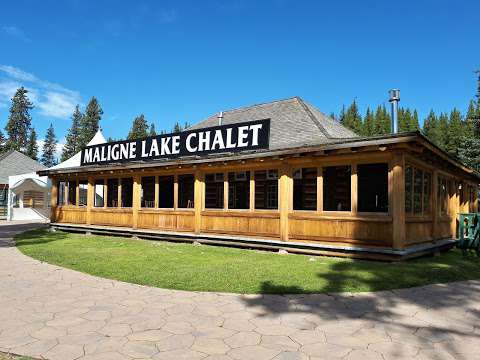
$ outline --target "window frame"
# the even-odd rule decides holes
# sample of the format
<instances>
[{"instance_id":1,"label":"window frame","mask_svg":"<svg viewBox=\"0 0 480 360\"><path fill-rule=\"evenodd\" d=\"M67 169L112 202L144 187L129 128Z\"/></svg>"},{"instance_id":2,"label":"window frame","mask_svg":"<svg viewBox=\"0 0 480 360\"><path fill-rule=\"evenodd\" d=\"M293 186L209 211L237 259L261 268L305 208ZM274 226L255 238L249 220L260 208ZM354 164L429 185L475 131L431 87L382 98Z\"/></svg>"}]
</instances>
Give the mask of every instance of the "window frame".
<instances>
[{"instance_id":1,"label":"window frame","mask_svg":"<svg viewBox=\"0 0 480 360\"><path fill-rule=\"evenodd\" d=\"M438 191L433 189L433 171L430 169L412 162L405 162L404 177L405 216L409 218L429 218L433 216L433 205L432 207L433 199L433 191ZM418 186L415 186L415 177L417 172L421 171L421 184L420 186L421 190L419 195L421 203L421 211L417 213L415 207L415 190ZM406 208L407 200L407 167L411 167L411 188L410 207L410 211L407 212L407 206ZM428 212L425 212L426 197L425 196L425 182L426 174L428 174L429 182Z\"/></svg>"}]
</instances>

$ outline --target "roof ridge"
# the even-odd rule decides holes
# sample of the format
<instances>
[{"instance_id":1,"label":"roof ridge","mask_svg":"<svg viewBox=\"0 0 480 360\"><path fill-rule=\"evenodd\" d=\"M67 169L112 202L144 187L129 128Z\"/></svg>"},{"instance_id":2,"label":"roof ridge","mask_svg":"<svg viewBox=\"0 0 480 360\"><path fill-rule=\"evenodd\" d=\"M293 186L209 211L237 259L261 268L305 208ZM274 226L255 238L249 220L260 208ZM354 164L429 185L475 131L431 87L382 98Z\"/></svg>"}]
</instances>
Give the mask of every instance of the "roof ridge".
<instances>
[{"instance_id":1,"label":"roof ridge","mask_svg":"<svg viewBox=\"0 0 480 360\"><path fill-rule=\"evenodd\" d=\"M226 110L221 111L224 113L239 111L245 111L255 107L271 104L288 101L289 100L294 100L298 98L298 96L292 96L294 97L285 98L271 101L267 102L260 103L251 105L244 107L240 107L232 109Z\"/></svg>"},{"instance_id":2,"label":"roof ridge","mask_svg":"<svg viewBox=\"0 0 480 360\"><path fill-rule=\"evenodd\" d=\"M332 138L330 135L323 126L320 121L312 112L308 105L299 97L295 97L295 98L299 103L307 114L319 129L328 139Z\"/></svg>"},{"instance_id":3,"label":"roof ridge","mask_svg":"<svg viewBox=\"0 0 480 360\"><path fill-rule=\"evenodd\" d=\"M16 151L18 151L14 149L10 149L4 152L5 153L0 153L0 161L1 161L11 154L15 152Z\"/></svg>"}]
</instances>

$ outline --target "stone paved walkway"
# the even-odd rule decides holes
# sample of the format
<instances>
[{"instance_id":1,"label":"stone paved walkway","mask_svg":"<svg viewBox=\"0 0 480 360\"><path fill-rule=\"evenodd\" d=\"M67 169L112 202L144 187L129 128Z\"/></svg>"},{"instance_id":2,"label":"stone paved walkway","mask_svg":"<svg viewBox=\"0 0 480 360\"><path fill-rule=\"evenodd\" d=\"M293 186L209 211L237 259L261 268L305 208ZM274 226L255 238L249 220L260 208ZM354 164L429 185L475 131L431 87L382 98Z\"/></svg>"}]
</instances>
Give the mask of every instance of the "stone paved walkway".
<instances>
[{"instance_id":1,"label":"stone paved walkway","mask_svg":"<svg viewBox=\"0 0 480 360\"><path fill-rule=\"evenodd\" d=\"M23 255L11 244L10 236L32 225L10 225L3 223L0 227L0 351L54 360L82 359L86 360L161 359L187 360L274 359L278 360L297 359L480 359L479 321L480 315L480 280L401 290L362 294L259 296L174 291L140 286L98 278L37 261Z\"/></svg>"}]
</instances>

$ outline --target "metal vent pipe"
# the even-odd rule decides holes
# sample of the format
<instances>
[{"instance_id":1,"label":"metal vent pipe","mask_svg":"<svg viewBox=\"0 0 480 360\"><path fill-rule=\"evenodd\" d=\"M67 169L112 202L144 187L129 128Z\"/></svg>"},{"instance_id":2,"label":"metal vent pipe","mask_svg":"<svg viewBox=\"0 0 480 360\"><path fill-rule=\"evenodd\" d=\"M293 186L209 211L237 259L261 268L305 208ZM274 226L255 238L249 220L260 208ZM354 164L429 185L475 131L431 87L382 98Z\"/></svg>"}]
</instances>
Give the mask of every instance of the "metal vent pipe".
<instances>
[{"instance_id":1,"label":"metal vent pipe","mask_svg":"<svg viewBox=\"0 0 480 360\"><path fill-rule=\"evenodd\" d=\"M223 111L220 111L217 117L218 119L218 125L221 126L223 121Z\"/></svg>"},{"instance_id":2,"label":"metal vent pipe","mask_svg":"<svg viewBox=\"0 0 480 360\"><path fill-rule=\"evenodd\" d=\"M389 90L389 97L390 95L389 101L391 104L391 129L394 134L398 133L398 103L400 100L400 90L398 89L393 89Z\"/></svg>"}]
</instances>

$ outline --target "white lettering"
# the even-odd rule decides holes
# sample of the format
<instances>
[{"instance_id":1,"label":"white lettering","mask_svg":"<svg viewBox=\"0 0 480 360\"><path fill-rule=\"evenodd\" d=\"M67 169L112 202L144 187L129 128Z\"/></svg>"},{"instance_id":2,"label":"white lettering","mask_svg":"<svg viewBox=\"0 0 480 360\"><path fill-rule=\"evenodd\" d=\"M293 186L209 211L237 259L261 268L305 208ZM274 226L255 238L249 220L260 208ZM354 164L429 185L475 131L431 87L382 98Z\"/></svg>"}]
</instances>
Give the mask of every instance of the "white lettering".
<instances>
[{"instance_id":1,"label":"white lettering","mask_svg":"<svg viewBox=\"0 0 480 360\"><path fill-rule=\"evenodd\" d=\"M136 142L130 142L129 157L127 158L131 159L135 159L136 157Z\"/></svg>"},{"instance_id":2,"label":"white lettering","mask_svg":"<svg viewBox=\"0 0 480 360\"><path fill-rule=\"evenodd\" d=\"M172 154L176 154L180 153L180 136L173 136L172 139Z\"/></svg>"},{"instance_id":3,"label":"white lettering","mask_svg":"<svg viewBox=\"0 0 480 360\"><path fill-rule=\"evenodd\" d=\"M196 133L192 133L188 135L186 139L186 147L187 151L192 152L196 152L198 148L198 146L196 147L192 147L191 142L192 138L197 137L197 135Z\"/></svg>"},{"instance_id":4,"label":"white lettering","mask_svg":"<svg viewBox=\"0 0 480 360\"><path fill-rule=\"evenodd\" d=\"M208 132L201 132L197 135L199 135L198 146L198 151L206 151L210 150L210 131L206 131Z\"/></svg>"},{"instance_id":5,"label":"white lettering","mask_svg":"<svg viewBox=\"0 0 480 360\"><path fill-rule=\"evenodd\" d=\"M211 150L215 150L215 149L218 145L218 149L225 149L224 141L223 138L221 130L217 129L215 132L214 138L212 143Z\"/></svg>"},{"instance_id":6,"label":"white lettering","mask_svg":"<svg viewBox=\"0 0 480 360\"><path fill-rule=\"evenodd\" d=\"M236 147L236 143L232 143L232 128L229 128L225 131L227 131L227 141L226 148L234 148Z\"/></svg>"},{"instance_id":7,"label":"white lettering","mask_svg":"<svg viewBox=\"0 0 480 360\"><path fill-rule=\"evenodd\" d=\"M159 156L159 154L158 143L156 139L152 139L152 142L149 154L150 157L155 156Z\"/></svg>"},{"instance_id":8,"label":"white lettering","mask_svg":"<svg viewBox=\"0 0 480 360\"><path fill-rule=\"evenodd\" d=\"M112 154L111 155L112 160L118 160L120 154L119 154L118 150L119 144L114 144L111 149Z\"/></svg>"},{"instance_id":9,"label":"white lettering","mask_svg":"<svg viewBox=\"0 0 480 360\"><path fill-rule=\"evenodd\" d=\"M161 155L170 154L171 154L169 147L169 145L168 145L171 139L170 137L166 137L161 139Z\"/></svg>"},{"instance_id":10,"label":"white lettering","mask_svg":"<svg viewBox=\"0 0 480 360\"><path fill-rule=\"evenodd\" d=\"M88 163L93 161L92 156L92 148L89 148L84 150L84 163Z\"/></svg>"},{"instance_id":11,"label":"white lettering","mask_svg":"<svg viewBox=\"0 0 480 360\"><path fill-rule=\"evenodd\" d=\"M250 129L252 132L252 141L251 146L258 146L258 144L259 130L262 129L263 124L255 124L257 125L252 125L251 124Z\"/></svg>"},{"instance_id":12,"label":"white lettering","mask_svg":"<svg viewBox=\"0 0 480 360\"><path fill-rule=\"evenodd\" d=\"M248 146L248 142L245 141L248 136L248 133L247 133L249 126L242 126L238 128L238 147L243 147Z\"/></svg>"},{"instance_id":13,"label":"white lettering","mask_svg":"<svg viewBox=\"0 0 480 360\"><path fill-rule=\"evenodd\" d=\"M141 157L144 158L148 156L148 154L146 152L146 140L142 140L142 153Z\"/></svg>"},{"instance_id":14,"label":"white lettering","mask_svg":"<svg viewBox=\"0 0 480 360\"><path fill-rule=\"evenodd\" d=\"M106 157L105 150L106 150L105 146L102 146L101 149L101 161L105 161L107 160Z\"/></svg>"},{"instance_id":15,"label":"white lettering","mask_svg":"<svg viewBox=\"0 0 480 360\"><path fill-rule=\"evenodd\" d=\"M98 147L96 147L94 151L93 162L97 162L100 161L100 151Z\"/></svg>"}]
</instances>

